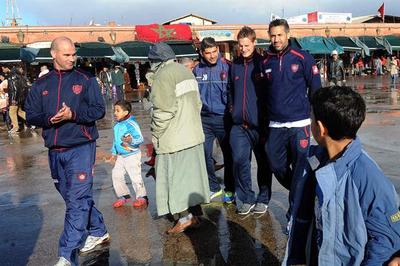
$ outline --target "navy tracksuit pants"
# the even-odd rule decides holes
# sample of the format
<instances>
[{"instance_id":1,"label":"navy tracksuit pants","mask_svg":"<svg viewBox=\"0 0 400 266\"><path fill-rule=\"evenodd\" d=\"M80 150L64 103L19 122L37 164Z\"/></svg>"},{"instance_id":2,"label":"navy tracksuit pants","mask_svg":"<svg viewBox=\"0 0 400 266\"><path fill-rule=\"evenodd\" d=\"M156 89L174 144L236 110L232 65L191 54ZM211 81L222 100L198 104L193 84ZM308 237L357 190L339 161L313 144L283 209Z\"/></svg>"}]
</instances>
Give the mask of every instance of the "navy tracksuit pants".
<instances>
[{"instance_id":1,"label":"navy tracksuit pants","mask_svg":"<svg viewBox=\"0 0 400 266\"><path fill-rule=\"evenodd\" d=\"M214 165L214 161L212 156L213 152L213 144L215 139L217 139L220 145L223 154L224 162L224 179L225 191L234 192L234 181L232 165L232 158L231 149L229 143L229 136L231 128L232 122L230 117L225 115L207 114L208 115L202 114L201 117L203 130L205 137L204 150L208 176L210 189L211 192L215 192L220 191L221 187L218 180L215 175Z\"/></svg>"},{"instance_id":2,"label":"navy tracksuit pants","mask_svg":"<svg viewBox=\"0 0 400 266\"><path fill-rule=\"evenodd\" d=\"M302 187L304 183L303 173L306 166L308 153L310 144L310 126L304 126L306 127L286 128L269 128L269 136L265 146L265 148L270 164L272 170L275 176L282 186L289 190L289 209L287 214L287 218L290 218L291 211L301 195L296 195L296 191L302 191Z\"/></svg>"},{"instance_id":3,"label":"navy tracksuit pants","mask_svg":"<svg viewBox=\"0 0 400 266\"><path fill-rule=\"evenodd\" d=\"M244 203L253 204L257 202L268 204L271 197L271 189L272 173L269 167L263 144L260 140L259 132L255 129L246 128L241 125L234 125L231 130L230 141L232 152L236 192L237 197ZM252 152L253 150L257 163L257 180L259 191L257 198L255 198L255 193L252 189L251 166L251 160Z\"/></svg>"},{"instance_id":4,"label":"navy tracksuit pants","mask_svg":"<svg viewBox=\"0 0 400 266\"><path fill-rule=\"evenodd\" d=\"M93 181L93 169L95 160L96 146L96 142L92 142L75 147L63 150L49 150L49 161L51 173L56 188L63 198L66 205L66 211L64 225L64 230L59 241L59 256L68 259L74 265L78 265L78 252L88 234L94 236L102 236L107 232L104 224L102 215L94 206L92 191Z\"/></svg>"}]
</instances>

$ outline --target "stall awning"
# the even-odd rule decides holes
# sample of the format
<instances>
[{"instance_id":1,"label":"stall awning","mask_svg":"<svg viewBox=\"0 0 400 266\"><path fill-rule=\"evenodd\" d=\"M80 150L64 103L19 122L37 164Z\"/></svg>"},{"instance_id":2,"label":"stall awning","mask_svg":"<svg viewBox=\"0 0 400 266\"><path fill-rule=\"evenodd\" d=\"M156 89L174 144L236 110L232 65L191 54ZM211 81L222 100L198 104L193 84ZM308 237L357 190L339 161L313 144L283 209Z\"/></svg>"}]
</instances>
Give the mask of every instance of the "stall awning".
<instances>
[{"instance_id":1,"label":"stall awning","mask_svg":"<svg viewBox=\"0 0 400 266\"><path fill-rule=\"evenodd\" d=\"M177 58L178 57L188 57L192 58L194 57L198 57L198 54L192 42L178 41L167 41L166 43L170 45L174 52Z\"/></svg>"},{"instance_id":2,"label":"stall awning","mask_svg":"<svg viewBox=\"0 0 400 266\"><path fill-rule=\"evenodd\" d=\"M385 50L385 47L383 45L379 44L375 38L376 37L370 36L361 36L357 38L363 43L371 50L376 50L380 49Z\"/></svg>"},{"instance_id":3,"label":"stall awning","mask_svg":"<svg viewBox=\"0 0 400 266\"><path fill-rule=\"evenodd\" d=\"M332 37L328 38L323 38L323 41L327 48L332 52L334 50L335 50L340 54L344 53L344 51L343 47L336 42Z\"/></svg>"},{"instance_id":4,"label":"stall awning","mask_svg":"<svg viewBox=\"0 0 400 266\"><path fill-rule=\"evenodd\" d=\"M268 49L271 43L271 41L266 39L257 38L256 41L256 46L257 48Z\"/></svg>"},{"instance_id":5,"label":"stall awning","mask_svg":"<svg viewBox=\"0 0 400 266\"><path fill-rule=\"evenodd\" d=\"M384 36L384 37L388 42L391 46L392 47L392 51L400 51L400 37L398 36L392 35L388 35L390 36Z\"/></svg>"},{"instance_id":6,"label":"stall awning","mask_svg":"<svg viewBox=\"0 0 400 266\"><path fill-rule=\"evenodd\" d=\"M44 62L48 62L52 61L52 57L50 53L50 48L40 48L40 49L37 55L36 56L35 61Z\"/></svg>"},{"instance_id":7,"label":"stall awning","mask_svg":"<svg viewBox=\"0 0 400 266\"><path fill-rule=\"evenodd\" d=\"M121 47L124 51L129 57L130 59L137 60L148 60L148 55L150 48L153 44L153 43L141 41L129 41L120 43L115 46ZM167 41L166 43L170 45L174 52L177 57L198 57L198 53L197 53L195 48L191 42L179 41Z\"/></svg>"},{"instance_id":8,"label":"stall awning","mask_svg":"<svg viewBox=\"0 0 400 266\"><path fill-rule=\"evenodd\" d=\"M101 58L110 57L114 55L114 53L112 49L110 44L105 43L101 42L82 42L84 43L79 43L75 46L77 46L77 55L78 57L91 58Z\"/></svg>"},{"instance_id":9,"label":"stall awning","mask_svg":"<svg viewBox=\"0 0 400 266\"><path fill-rule=\"evenodd\" d=\"M339 45L346 51L352 52L361 51L362 48L361 48L354 42L348 37L344 37L338 36L340 37L335 37L333 38L335 42Z\"/></svg>"},{"instance_id":10,"label":"stall awning","mask_svg":"<svg viewBox=\"0 0 400 266\"><path fill-rule=\"evenodd\" d=\"M147 60L149 50L152 43L141 41L128 41L126 42L120 43L115 46L120 47L124 50L124 51L129 57L130 59L137 60Z\"/></svg>"},{"instance_id":11,"label":"stall awning","mask_svg":"<svg viewBox=\"0 0 400 266\"><path fill-rule=\"evenodd\" d=\"M0 43L0 63L9 63L20 62L20 47L16 45L5 43Z\"/></svg>"},{"instance_id":12,"label":"stall awning","mask_svg":"<svg viewBox=\"0 0 400 266\"><path fill-rule=\"evenodd\" d=\"M319 36L307 36L309 37L297 38L296 38L300 45L302 49L307 51L312 54L329 54L334 50L344 51L343 50L343 49L331 40L327 40L326 38Z\"/></svg>"}]
</instances>

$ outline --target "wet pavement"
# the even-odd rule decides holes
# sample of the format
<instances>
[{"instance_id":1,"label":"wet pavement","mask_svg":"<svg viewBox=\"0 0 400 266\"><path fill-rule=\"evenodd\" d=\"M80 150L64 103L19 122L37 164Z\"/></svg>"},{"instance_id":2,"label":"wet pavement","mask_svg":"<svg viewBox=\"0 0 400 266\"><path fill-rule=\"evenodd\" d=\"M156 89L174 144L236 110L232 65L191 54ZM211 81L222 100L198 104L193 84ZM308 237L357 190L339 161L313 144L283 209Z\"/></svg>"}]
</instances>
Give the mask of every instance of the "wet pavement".
<instances>
[{"instance_id":1,"label":"wet pavement","mask_svg":"<svg viewBox=\"0 0 400 266\"><path fill-rule=\"evenodd\" d=\"M80 259L82 265L279 265L283 258L286 238L283 232L286 225L285 214L287 207L287 192L274 179L272 198L266 215L237 216L233 205L225 205L218 201L202 206L205 214L200 229L190 230L178 236L169 236L164 233L173 224L166 218L157 216L155 205L155 181L151 178L144 178L150 201L148 210L137 210L127 206L115 209L111 205L115 198L111 180L112 165L103 159L108 156L112 141L112 119L109 105L107 117L99 122L100 137L97 143L97 159L95 173L94 196L97 208L101 210L112 239L111 243ZM56 262L58 239L63 227L65 208L63 200L55 189L48 168L47 151L43 146L40 130L22 132L17 136L10 137L4 129L0 129L0 265L52 265ZM400 86L392 86L388 76L372 78L370 77L350 78L348 84L361 93L367 103L368 113L367 118L359 134L366 150L370 153L396 186L397 191L400 191ZM134 109L146 140L150 143L149 116L140 103L135 102ZM143 165L142 170L143 177L150 167ZM144 148L142 161L147 160ZM220 176L224 175L222 170L216 173ZM255 175L256 168L254 164L252 170Z\"/></svg>"}]
</instances>

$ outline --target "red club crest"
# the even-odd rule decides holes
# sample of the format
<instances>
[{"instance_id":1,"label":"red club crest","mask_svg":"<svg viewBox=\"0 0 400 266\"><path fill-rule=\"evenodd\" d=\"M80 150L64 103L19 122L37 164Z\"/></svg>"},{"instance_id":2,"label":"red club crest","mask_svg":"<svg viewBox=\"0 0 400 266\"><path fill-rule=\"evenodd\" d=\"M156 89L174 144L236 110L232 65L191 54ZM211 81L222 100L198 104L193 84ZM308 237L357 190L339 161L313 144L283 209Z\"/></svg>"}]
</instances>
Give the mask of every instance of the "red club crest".
<instances>
[{"instance_id":1,"label":"red club crest","mask_svg":"<svg viewBox=\"0 0 400 266\"><path fill-rule=\"evenodd\" d=\"M86 177L86 174L85 173L82 173L78 174L78 180L81 181L85 181Z\"/></svg>"},{"instance_id":2,"label":"red club crest","mask_svg":"<svg viewBox=\"0 0 400 266\"><path fill-rule=\"evenodd\" d=\"M82 85L73 85L72 87L72 91L76 94L80 94L82 90Z\"/></svg>"},{"instance_id":3,"label":"red club crest","mask_svg":"<svg viewBox=\"0 0 400 266\"><path fill-rule=\"evenodd\" d=\"M299 65L297 64L292 64L291 67L292 72L295 73L298 71Z\"/></svg>"},{"instance_id":4,"label":"red club crest","mask_svg":"<svg viewBox=\"0 0 400 266\"><path fill-rule=\"evenodd\" d=\"M299 145L300 143L300 145L303 149L306 148L307 148L308 144L308 139L301 139Z\"/></svg>"},{"instance_id":5,"label":"red club crest","mask_svg":"<svg viewBox=\"0 0 400 266\"><path fill-rule=\"evenodd\" d=\"M48 94L48 90L44 90L42 93L42 96L47 96Z\"/></svg>"},{"instance_id":6,"label":"red club crest","mask_svg":"<svg viewBox=\"0 0 400 266\"><path fill-rule=\"evenodd\" d=\"M226 80L227 78L227 73L224 71L223 70L220 74L221 81L222 80Z\"/></svg>"},{"instance_id":7,"label":"red club crest","mask_svg":"<svg viewBox=\"0 0 400 266\"><path fill-rule=\"evenodd\" d=\"M312 66L312 71L314 75L320 74L319 73L319 71L317 66L315 65Z\"/></svg>"}]
</instances>

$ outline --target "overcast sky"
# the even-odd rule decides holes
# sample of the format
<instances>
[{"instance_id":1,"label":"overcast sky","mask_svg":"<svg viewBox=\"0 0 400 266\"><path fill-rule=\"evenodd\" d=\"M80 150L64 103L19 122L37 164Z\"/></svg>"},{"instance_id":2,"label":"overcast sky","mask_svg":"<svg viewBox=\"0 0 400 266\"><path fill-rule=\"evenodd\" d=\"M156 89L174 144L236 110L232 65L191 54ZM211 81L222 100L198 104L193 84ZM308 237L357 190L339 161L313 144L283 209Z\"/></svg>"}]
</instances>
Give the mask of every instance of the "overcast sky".
<instances>
[{"instance_id":1,"label":"overcast sky","mask_svg":"<svg viewBox=\"0 0 400 266\"><path fill-rule=\"evenodd\" d=\"M187 14L192 13L214 20L221 24L260 24L269 22L271 13L281 16L287 17L299 15L314 11L331 12L345 12L352 13L353 17L365 15L376 14L378 9L383 2L371 0L295 0L291 1L249 0L135 0L57 0L15 0L22 20L21 25L88 25L92 19L97 24L104 24L109 21L114 21L122 25L161 23ZM385 14L400 16L400 0L395 0L385 1ZM6 21L6 0L0 0L0 21L3 26ZM8 13L11 17L11 8Z\"/></svg>"}]
</instances>

